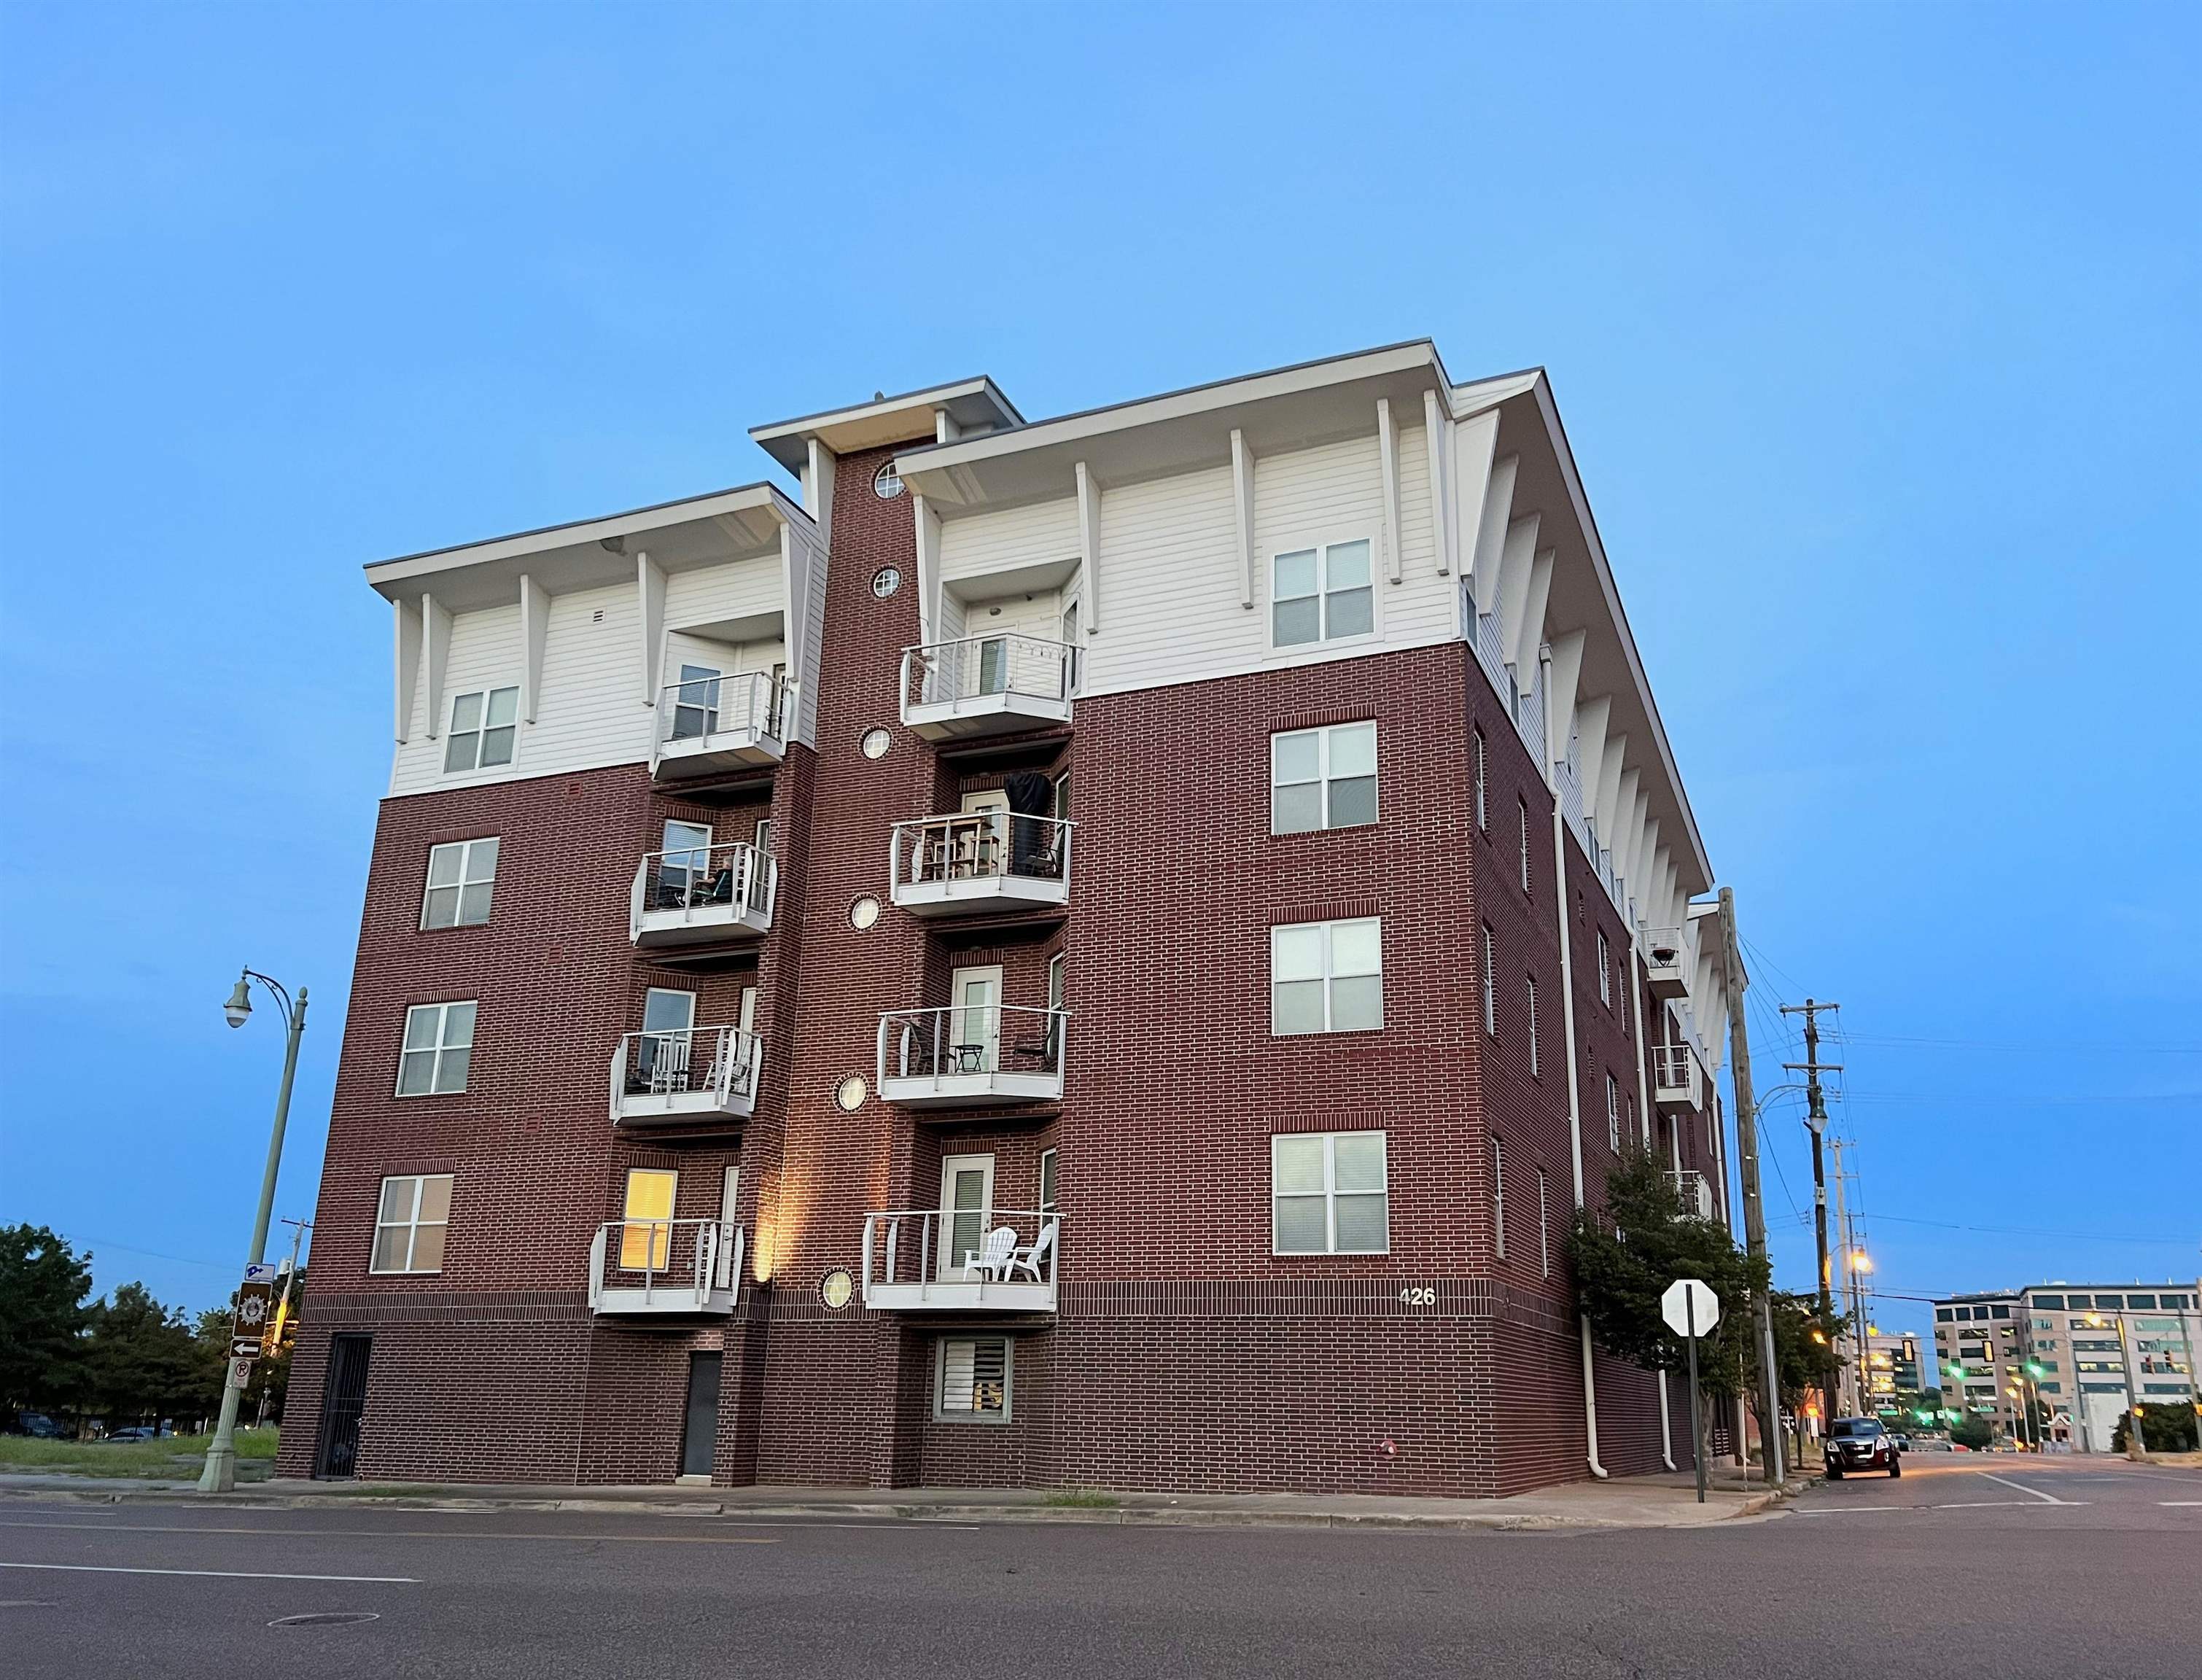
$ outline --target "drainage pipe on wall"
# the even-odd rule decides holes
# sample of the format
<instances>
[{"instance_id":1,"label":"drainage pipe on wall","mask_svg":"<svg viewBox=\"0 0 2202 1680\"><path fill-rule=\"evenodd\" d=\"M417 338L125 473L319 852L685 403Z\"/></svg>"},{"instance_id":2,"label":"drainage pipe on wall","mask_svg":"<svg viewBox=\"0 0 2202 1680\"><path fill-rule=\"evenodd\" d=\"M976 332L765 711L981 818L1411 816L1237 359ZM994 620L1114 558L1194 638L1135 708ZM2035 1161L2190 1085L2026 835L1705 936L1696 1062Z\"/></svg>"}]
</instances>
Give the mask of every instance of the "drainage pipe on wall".
<instances>
[{"instance_id":1,"label":"drainage pipe on wall","mask_svg":"<svg viewBox=\"0 0 2202 1680\"><path fill-rule=\"evenodd\" d=\"M1565 844L1565 821L1561 799L1553 781L1552 767L1564 754L1555 750L1555 708L1551 704L1550 646L1540 647L1540 663L1544 669L1545 710L1542 774L1552 795L1553 887L1558 925L1568 1102L1575 1209L1579 1212L1586 1206L1586 1196ZM1587 1467L1595 1479L1608 1479L1609 1474L1599 1459L1593 1341L1587 1313L1579 1314L1579 1335L1582 1367Z\"/></svg>"}]
</instances>

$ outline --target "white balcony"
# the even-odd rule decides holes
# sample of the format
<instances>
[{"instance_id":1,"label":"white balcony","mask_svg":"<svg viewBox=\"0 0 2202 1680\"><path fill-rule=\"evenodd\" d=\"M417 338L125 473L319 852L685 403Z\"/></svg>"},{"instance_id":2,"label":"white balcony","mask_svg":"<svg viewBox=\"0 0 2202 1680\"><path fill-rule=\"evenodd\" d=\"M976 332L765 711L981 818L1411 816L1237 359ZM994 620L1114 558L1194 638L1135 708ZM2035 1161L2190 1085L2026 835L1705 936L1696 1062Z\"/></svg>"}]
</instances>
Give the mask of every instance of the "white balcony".
<instances>
[{"instance_id":1,"label":"white balcony","mask_svg":"<svg viewBox=\"0 0 2202 1680\"><path fill-rule=\"evenodd\" d=\"M666 684L659 694L651 757L652 777L662 784L701 781L779 764L785 756L785 732L792 710L788 684L765 673L700 678Z\"/></svg>"},{"instance_id":2,"label":"white balcony","mask_svg":"<svg viewBox=\"0 0 2202 1680\"><path fill-rule=\"evenodd\" d=\"M598 1228L591 1247L588 1295L590 1309L598 1315L727 1314L733 1311L741 1287L746 1241L740 1226L715 1220L612 1220Z\"/></svg>"},{"instance_id":3,"label":"white balcony","mask_svg":"<svg viewBox=\"0 0 2202 1680\"><path fill-rule=\"evenodd\" d=\"M1690 1169L1670 1172L1666 1176L1682 1202L1687 1215L1704 1220L1716 1219L1716 1198L1710 1182L1701 1173Z\"/></svg>"},{"instance_id":4,"label":"white balcony","mask_svg":"<svg viewBox=\"0 0 2202 1680\"><path fill-rule=\"evenodd\" d=\"M615 1124L679 1123L691 1121L748 1117L754 1104L759 1056L756 1037L729 1025L632 1033L622 1037L610 1063L609 1090L611 1118Z\"/></svg>"},{"instance_id":5,"label":"white balcony","mask_svg":"<svg viewBox=\"0 0 2202 1680\"><path fill-rule=\"evenodd\" d=\"M1646 979L1654 995L1665 1001L1684 997L1687 988L1683 966L1685 949L1682 930L1675 928L1648 928L1644 930Z\"/></svg>"},{"instance_id":6,"label":"white balcony","mask_svg":"<svg viewBox=\"0 0 2202 1680\"><path fill-rule=\"evenodd\" d=\"M902 722L914 731L933 740L1017 731L1069 722L1075 675L1075 650L1063 643L1014 633L910 647L903 654L900 680Z\"/></svg>"},{"instance_id":7,"label":"white balcony","mask_svg":"<svg viewBox=\"0 0 2202 1680\"><path fill-rule=\"evenodd\" d=\"M1688 1045L1672 1044L1652 1046L1655 1103L1662 1112L1673 1113L1695 1110L1700 1105L1701 1076L1699 1061Z\"/></svg>"},{"instance_id":8,"label":"white balcony","mask_svg":"<svg viewBox=\"0 0 2202 1680\"><path fill-rule=\"evenodd\" d=\"M887 1012L880 1016L877 1046L877 1084L885 1100L915 1107L966 1107L1057 1101L1062 1098L1067 1014L1062 1010L971 1005Z\"/></svg>"},{"instance_id":9,"label":"white balcony","mask_svg":"<svg viewBox=\"0 0 2202 1680\"><path fill-rule=\"evenodd\" d=\"M776 864L750 842L732 842L645 854L638 869L631 890L630 923L632 942L640 950L672 951L759 937L769 930L776 889Z\"/></svg>"},{"instance_id":10,"label":"white balcony","mask_svg":"<svg viewBox=\"0 0 2202 1680\"><path fill-rule=\"evenodd\" d=\"M1068 903L1072 828L1068 821L1000 810L906 821L893 825L889 867L893 903L921 917L1063 907Z\"/></svg>"},{"instance_id":11,"label":"white balcony","mask_svg":"<svg viewBox=\"0 0 2202 1680\"><path fill-rule=\"evenodd\" d=\"M1053 1312L1056 1309L1061 1217L1055 1213L988 1209L954 1211L934 1209L868 1214L863 1232L863 1302L871 1309L999 1312Z\"/></svg>"}]
</instances>

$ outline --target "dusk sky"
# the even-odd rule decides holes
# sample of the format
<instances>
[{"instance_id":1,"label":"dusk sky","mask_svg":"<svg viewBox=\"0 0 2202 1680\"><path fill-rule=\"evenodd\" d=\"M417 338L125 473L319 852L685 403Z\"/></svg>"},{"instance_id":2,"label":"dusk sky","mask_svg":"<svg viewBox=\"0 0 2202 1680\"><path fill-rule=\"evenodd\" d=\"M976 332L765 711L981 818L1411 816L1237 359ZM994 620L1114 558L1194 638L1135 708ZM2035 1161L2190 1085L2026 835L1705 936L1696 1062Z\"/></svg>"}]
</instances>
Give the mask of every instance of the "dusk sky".
<instances>
[{"instance_id":1,"label":"dusk sky","mask_svg":"<svg viewBox=\"0 0 2202 1680\"><path fill-rule=\"evenodd\" d=\"M2193 1278L2202 1268L2202 791L2195 728L2202 221L2193 9L1909 8L965 9L43 7L0 7L0 494L6 557L0 610L0 1220L47 1222L95 1252L101 1288L135 1277L192 1307L223 1298L244 1258L282 1049L272 1008L233 1033L219 1011L242 963L312 989L311 1017L277 1215L312 1214L372 829L390 764L391 621L362 563L770 477L750 425L986 371L1033 417L1409 338L1433 337L1454 378L1546 366L1716 875L1739 894L1761 1088L1800 1051L1779 1005L1832 997L1831 1057L1880 1282L1899 1297L2062 1279ZM1797 1092L1768 1099L1766 1200L1781 1281L1810 1286L1810 1168ZM1889 1300L1881 1326L1926 1326L1916 1301Z\"/></svg>"}]
</instances>

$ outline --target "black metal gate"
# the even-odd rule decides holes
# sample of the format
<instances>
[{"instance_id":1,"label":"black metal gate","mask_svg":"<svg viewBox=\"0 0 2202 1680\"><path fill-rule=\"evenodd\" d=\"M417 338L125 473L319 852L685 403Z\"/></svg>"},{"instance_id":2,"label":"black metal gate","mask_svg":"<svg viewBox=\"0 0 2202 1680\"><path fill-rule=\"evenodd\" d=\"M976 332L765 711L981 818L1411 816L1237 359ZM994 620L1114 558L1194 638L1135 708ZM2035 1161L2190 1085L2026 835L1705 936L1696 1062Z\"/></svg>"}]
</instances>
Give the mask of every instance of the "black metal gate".
<instances>
[{"instance_id":1,"label":"black metal gate","mask_svg":"<svg viewBox=\"0 0 2202 1680\"><path fill-rule=\"evenodd\" d=\"M332 1337L323 1401L316 1477L331 1479L350 1478L356 1475L360 1429L366 1394L372 1337L365 1335L338 1335Z\"/></svg>"}]
</instances>

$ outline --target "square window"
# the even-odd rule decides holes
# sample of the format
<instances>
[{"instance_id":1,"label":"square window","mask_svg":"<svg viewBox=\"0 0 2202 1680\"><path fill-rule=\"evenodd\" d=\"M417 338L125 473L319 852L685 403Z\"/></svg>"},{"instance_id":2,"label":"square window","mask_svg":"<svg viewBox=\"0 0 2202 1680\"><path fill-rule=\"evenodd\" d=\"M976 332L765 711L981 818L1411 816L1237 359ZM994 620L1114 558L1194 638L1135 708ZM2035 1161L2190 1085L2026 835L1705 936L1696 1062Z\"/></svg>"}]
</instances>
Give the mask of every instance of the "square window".
<instances>
[{"instance_id":1,"label":"square window","mask_svg":"<svg viewBox=\"0 0 2202 1680\"><path fill-rule=\"evenodd\" d=\"M1283 648L1370 635L1375 628L1370 540L1359 539L1273 555L1271 564L1271 635L1274 646Z\"/></svg>"},{"instance_id":2,"label":"square window","mask_svg":"<svg viewBox=\"0 0 2202 1680\"><path fill-rule=\"evenodd\" d=\"M1012 1361L1010 1340L1005 1337L944 1337L938 1344L934 1417L944 1421L1007 1422L1010 1418Z\"/></svg>"},{"instance_id":3,"label":"square window","mask_svg":"<svg viewBox=\"0 0 2202 1680\"><path fill-rule=\"evenodd\" d=\"M431 848L420 926L425 929L486 924L490 917L498 852L498 838L487 838L436 846Z\"/></svg>"},{"instance_id":4,"label":"square window","mask_svg":"<svg viewBox=\"0 0 2202 1680\"><path fill-rule=\"evenodd\" d=\"M396 1094L402 1096L455 1093L467 1089L476 1009L474 1001L412 1005L407 1012Z\"/></svg>"},{"instance_id":5,"label":"square window","mask_svg":"<svg viewBox=\"0 0 2202 1680\"><path fill-rule=\"evenodd\" d=\"M1370 918L1341 922L1278 925L1272 928L1272 1032L1274 1036L1377 1030L1383 1025L1381 919Z\"/></svg>"},{"instance_id":6,"label":"square window","mask_svg":"<svg viewBox=\"0 0 2202 1680\"><path fill-rule=\"evenodd\" d=\"M1281 834L1369 824L1377 821L1375 723L1358 722L1272 734L1272 833Z\"/></svg>"},{"instance_id":7,"label":"square window","mask_svg":"<svg viewBox=\"0 0 2202 1680\"><path fill-rule=\"evenodd\" d=\"M1376 1132L1276 1135L1272 1139L1273 1252L1279 1254L1379 1253L1388 1252L1388 1206L1386 1134Z\"/></svg>"},{"instance_id":8,"label":"square window","mask_svg":"<svg viewBox=\"0 0 2202 1680\"><path fill-rule=\"evenodd\" d=\"M431 1273L441 1270L453 1181L450 1174L388 1177L382 1180L369 1270L376 1273Z\"/></svg>"},{"instance_id":9,"label":"square window","mask_svg":"<svg viewBox=\"0 0 2202 1680\"><path fill-rule=\"evenodd\" d=\"M518 687L512 686L455 694L451 704L444 765L445 773L465 772L512 763L516 740Z\"/></svg>"}]
</instances>

